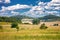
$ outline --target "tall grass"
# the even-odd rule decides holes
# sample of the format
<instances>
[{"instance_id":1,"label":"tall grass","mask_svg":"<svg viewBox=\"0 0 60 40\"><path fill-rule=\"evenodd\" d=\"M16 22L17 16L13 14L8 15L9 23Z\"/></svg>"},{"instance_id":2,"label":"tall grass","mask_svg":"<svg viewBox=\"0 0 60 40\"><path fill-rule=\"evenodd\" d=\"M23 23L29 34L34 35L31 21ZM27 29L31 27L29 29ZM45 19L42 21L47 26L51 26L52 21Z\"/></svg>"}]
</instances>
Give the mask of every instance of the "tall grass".
<instances>
[{"instance_id":1,"label":"tall grass","mask_svg":"<svg viewBox=\"0 0 60 40\"><path fill-rule=\"evenodd\" d=\"M19 24L19 27L20 27L18 33L15 28L10 28L10 25L6 26L5 25L8 25L4 23L2 23L2 24L0 23L3 26L3 32L0 32L0 40L60 40L60 28L59 29L56 29L56 28L51 29L48 27L48 29L42 30L38 28L40 27L40 25L25 25L25 24ZM30 28L32 28L31 30ZM9 23L8 23L9 24ZM3 25L4 25L4 26ZM34 29L35 28L35 29Z\"/></svg>"},{"instance_id":2,"label":"tall grass","mask_svg":"<svg viewBox=\"0 0 60 40\"><path fill-rule=\"evenodd\" d=\"M60 40L60 35L56 35L58 34L54 35L45 35L37 36L39 35L34 36L30 35L31 36L27 35L23 36L17 35L8 35L0 36L0 40Z\"/></svg>"}]
</instances>

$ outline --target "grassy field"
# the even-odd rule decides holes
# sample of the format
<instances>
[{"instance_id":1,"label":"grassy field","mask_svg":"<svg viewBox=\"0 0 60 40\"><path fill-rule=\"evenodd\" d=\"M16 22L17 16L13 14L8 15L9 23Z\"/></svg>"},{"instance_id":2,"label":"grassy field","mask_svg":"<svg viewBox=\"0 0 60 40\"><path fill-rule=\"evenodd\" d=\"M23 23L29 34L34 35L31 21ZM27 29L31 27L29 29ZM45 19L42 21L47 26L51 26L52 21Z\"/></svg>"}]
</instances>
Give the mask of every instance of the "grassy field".
<instances>
[{"instance_id":1,"label":"grassy field","mask_svg":"<svg viewBox=\"0 0 60 40\"><path fill-rule=\"evenodd\" d=\"M2 22L4 23L0 23L0 25L4 28L2 30L4 31L0 32L0 40L60 40L60 26L56 27L49 26L48 29L44 30L39 29L40 25L35 25L23 24L19 24L19 28L20 28L18 32L17 32L15 28L9 28L12 26L10 24L12 23L8 23Z\"/></svg>"}]
</instances>

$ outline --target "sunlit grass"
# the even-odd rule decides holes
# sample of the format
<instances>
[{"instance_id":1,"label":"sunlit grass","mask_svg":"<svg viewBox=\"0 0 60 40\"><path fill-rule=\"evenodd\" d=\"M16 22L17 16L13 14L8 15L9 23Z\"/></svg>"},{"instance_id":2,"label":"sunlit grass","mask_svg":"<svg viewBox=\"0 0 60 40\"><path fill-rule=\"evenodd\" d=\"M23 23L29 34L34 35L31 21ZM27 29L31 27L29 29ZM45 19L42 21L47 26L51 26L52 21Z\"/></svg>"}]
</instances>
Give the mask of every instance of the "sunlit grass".
<instances>
[{"instance_id":1,"label":"sunlit grass","mask_svg":"<svg viewBox=\"0 0 60 40\"><path fill-rule=\"evenodd\" d=\"M12 32L6 33L8 32L4 33L0 33L0 40L60 40L60 34L38 34L34 35L32 32L32 35L28 34L30 33L26 34L27 33L23 34L15 32L10 33Z\"/></svg>"},{"instance_id":2,"label":"sunlit grass","mask_svg":"<svg viewBox=\"0 0 60 40\"><path fill-rule=\"evenodd\" d=\"M31 25L19 24L19 31L17 33L16 28L11 28L10 22L9 24L8 22L8 26L7 23L3 23L1 24L0 22L0 25L4 26L3 27L2 32L0 29L0 40L60 40L60 28L57 29L57 27L54 28L48 27L48 29L43 30L39 29L40 25ZM5 26L6 24L7 26Z\"/></svg>"},{"instance_id":3,"label":"sunlit grass","mask_svg":"<svg viewBox=\"0 0 60 40\"><path fill-rule=\"evenodd\" d=\"M4 32L0 32L0 40L60 40L60 31L54 31L46 30L42 30L36 29L38 30L20 30L17 32L16 30L11 32L12 31L6 32L8 31Z\"/></svg>"}]
</instances>

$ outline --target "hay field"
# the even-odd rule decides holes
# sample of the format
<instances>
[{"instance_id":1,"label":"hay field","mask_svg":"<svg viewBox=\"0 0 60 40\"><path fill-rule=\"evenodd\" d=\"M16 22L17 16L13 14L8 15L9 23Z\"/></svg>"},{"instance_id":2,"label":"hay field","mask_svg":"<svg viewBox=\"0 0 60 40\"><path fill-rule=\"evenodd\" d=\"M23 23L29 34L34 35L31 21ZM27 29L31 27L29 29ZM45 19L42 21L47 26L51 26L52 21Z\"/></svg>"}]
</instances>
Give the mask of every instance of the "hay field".
<instances>
[{"instance_id":1,"label":"hay field","mask_svg":"<svg viewBox=\"0 0 60 40\"><path fill-rule=\"evenodd\" d=\"M40 25L39 23L39 25L35 25L25 24L19 24L19 31L17 32L15 28L9 28L12 26L10 25L11 23L2 22L4 23L0 22L0 24L3 28L3 30L4 31L0 32L0 40L60 40L60 26L50 26L47 24L48 28L49 29L43 30L39 29ZM49 22L45 22L47 23Z\"/></svg>"}]
</instances>

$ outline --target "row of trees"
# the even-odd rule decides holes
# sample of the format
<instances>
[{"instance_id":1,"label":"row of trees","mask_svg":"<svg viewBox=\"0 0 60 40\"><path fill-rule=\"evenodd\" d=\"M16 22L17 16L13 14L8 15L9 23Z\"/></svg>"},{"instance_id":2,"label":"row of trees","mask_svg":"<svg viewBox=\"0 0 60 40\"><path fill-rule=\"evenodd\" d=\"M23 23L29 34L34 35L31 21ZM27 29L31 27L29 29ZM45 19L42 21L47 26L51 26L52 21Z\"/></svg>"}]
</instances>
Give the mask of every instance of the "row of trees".
<instances>
[{"instance_id":1,"label":"row of trees","mask_svg":"<svg viewBox=\"0 0 60 40\"><path fill-rule=\"evenodd\" d=\"M9 22L14 23L12 22L22 23L21 20L23 18L20 18L16 17L18 18L14 17L0 17L0 22ZM40 23L40 19L36 18L33 18L33 24L39 24Z\"/></svg>"},{"instance_id":2,"label":"row of trees","mask_svg":"<svg viewBox=\"0 0 60 40\"><path fill-rule=\"evenodd\" d=\"M10 23L16 22L21 23L21 19L14 18L10 17L0 17L0 22L12 22Z\"/></svg>"}]
</instances>

